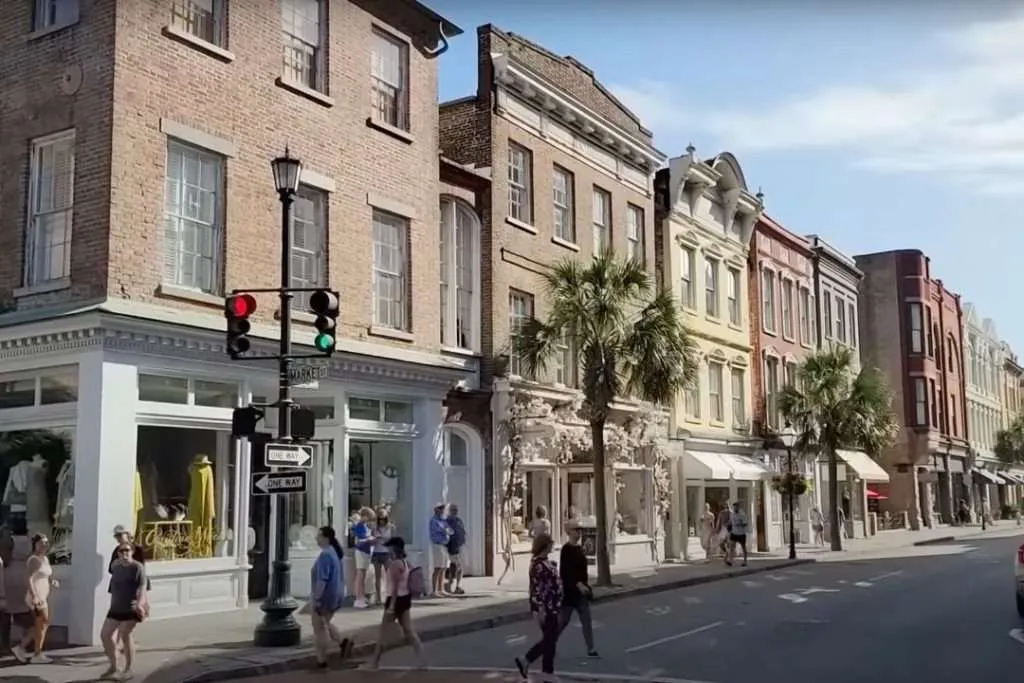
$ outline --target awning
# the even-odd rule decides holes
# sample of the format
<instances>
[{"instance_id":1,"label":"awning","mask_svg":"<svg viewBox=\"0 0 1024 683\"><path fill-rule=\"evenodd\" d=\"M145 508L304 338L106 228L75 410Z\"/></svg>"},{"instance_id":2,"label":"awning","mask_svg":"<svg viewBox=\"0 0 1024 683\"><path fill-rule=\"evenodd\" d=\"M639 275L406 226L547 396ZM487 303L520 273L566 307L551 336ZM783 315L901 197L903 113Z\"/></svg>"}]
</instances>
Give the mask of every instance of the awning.
<instances>
[{"instance_id":1,"label":"awning","mask_svg":"<svg viewBox=\"0 0 1024 683\"><path fill-rule=\"evenodd\" d=\"M973 471L975 475L979 477L989 484L998 484L1002 483L1001 480L992 473L986 470L982 469L974 469Z\"/></svg>"},{"instance_id":2,"label":"awning","mask_svg":"<svg viewBox=\"0 0 1024 683\"><path fill-rule=\"evenodd\" d=\"M888 497L868 488L865 492L868 499L879 500L888 500Z\"/></svg>"},{"instance_id":3,"label":"awning","mask_svg":"<svg viewBox=\"0 0 1024 683\"><path fill-rule=\"evenodd\" d=\"M1012 478L1016 479L1018 484L1024 484L1024 471L1018 470L1012 470L1006 473Z\"/></svg>"},{"instance_id":4,"label":"awning","mask_svg":"<svg viewBox=\"0 0 1024 683\"><path fill-rule=\"evenodd\" d=\"M1000 485L1015 485L1018 483L1004 472L996 472L995 475L998 480Z\"/></svg>"},{"instance_id":5,"label":"awning","mask_svg":"<svg viewBox=\"0 0 1024 683\"><path fill-rule=\"evenodd\" d=\"M851 468L859 479L866 482L879 482L883 483L891 481L888 473L865 453L861 451L845 450L838 450L837 453L842 460Z\"/></svg>"},{"instance_id":6,"label":"awning","mask_svg":"<svg viewBox=\"0 0 1024 683\"><path fill-rule=\"evenodd\" d=\"M684 454L683 471L686 479L693 479L716 480L722 481L732 479L743 481L758 481L769 475L769 471L760 463L748 456L726 453L716 453L686 450Z\"/></svg>"}]
</instances>

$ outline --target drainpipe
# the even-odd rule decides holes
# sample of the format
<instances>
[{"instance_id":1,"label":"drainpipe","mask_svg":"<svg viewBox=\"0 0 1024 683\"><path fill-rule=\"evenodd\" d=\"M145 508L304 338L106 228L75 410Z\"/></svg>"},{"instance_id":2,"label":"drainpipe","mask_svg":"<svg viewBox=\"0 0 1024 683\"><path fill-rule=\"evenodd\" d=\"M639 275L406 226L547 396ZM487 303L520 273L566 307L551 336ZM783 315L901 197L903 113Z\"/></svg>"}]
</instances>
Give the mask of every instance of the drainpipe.
<instances>
[{"instance_id":1,"label":"drainpipe","mask_svg":"<svg viewBox=\"0 0 1024 683\"><path fill-rule=\"evenodd\" d=\"M938 314L939 338L933 342L933 350L937 353L936 362L936 367L939 371L940 389L944 406L945 425L939 424L940 431L944 429L949 444L943 458L943 464L946 476L946 484L940 492L940 514L943 518L943 522L949 524L953 522L951 511L954 507L952 500L952 478L949 455L952 441L950 408L948 398L948 391L946 354L943 353L945 335L944 314L944 303L946 292L944 285L941 285L939 309Z\"/></svg>"}]
</instances>

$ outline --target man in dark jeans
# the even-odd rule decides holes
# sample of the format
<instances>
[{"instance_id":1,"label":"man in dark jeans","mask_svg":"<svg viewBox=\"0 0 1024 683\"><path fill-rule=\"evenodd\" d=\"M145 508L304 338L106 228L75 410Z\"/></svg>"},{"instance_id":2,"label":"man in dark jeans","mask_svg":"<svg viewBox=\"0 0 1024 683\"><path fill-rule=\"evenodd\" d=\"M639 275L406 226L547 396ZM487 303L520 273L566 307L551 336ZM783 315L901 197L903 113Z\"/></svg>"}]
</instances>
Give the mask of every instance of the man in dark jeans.
<instances>
[{"instance_id":1,"label":"man in dark jeans","mask_svg":"<svg viewBox=\"0 0 1024 683\"><path fill-rule=\"evenodd\" d=\"M459 515L459 507L455 504L449 504L447 521L452 532L447 543L447 549L450 561L445 588L445 593L462 595L466 592L460 587L463 574L463 564L462 553L466 540L466 532L463 521Z\"/></svg>"},{"instance_id":2,"label":"man in dark jeans","mask_svg":"<svg viewBox=\"0 0 1024 683\"><path fill-rule=\"evenodd\" d=\"M577 523L570 521L564 526L569 540L561 548L559 564L560 575L563 588L563 602L560 614L560 630L564 630L568 625L574 612L578 614L589 657L598 657L594 642L590 603L592 592L589 582L587 559L580 544L581 532Z\"/></svg>"}]
</instances>

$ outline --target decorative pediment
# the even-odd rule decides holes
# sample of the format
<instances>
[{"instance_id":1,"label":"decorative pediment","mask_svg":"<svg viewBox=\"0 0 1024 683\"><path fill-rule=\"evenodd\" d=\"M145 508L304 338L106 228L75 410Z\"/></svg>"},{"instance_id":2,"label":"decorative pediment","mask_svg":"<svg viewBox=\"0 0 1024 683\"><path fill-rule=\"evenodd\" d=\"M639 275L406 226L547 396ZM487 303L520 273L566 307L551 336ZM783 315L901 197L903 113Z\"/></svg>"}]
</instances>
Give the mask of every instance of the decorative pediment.
<instances>
[{"instance_id":1,"label":"decorative pediment","mask_svg":"<svg viewBox=\"0 0 1024 683\"><path fill-rule=\"evenodd\" d=\"M782 354L774 346L770 345L765 348L763 352L766 357L770 357L780 359L782 358Z\"/></svg>"},{"instance_id":2,"label":"decorative pediment","mask_svg":"<svg viewBox=\"0 0 1024 683\"><path fill-rule=\"evenodd\" d=\"M715 348L708 353L709 359L717 361L726 362L726 354L719 348Z\"/></svg>"},{"instance_id":3,"label":"decorative pediment","mask_svg":"<svg viewBox=\"0 0 1024 683\"><path fill-rule=\"evenodd\" d=\"M736 269L741 270L745 269L746 263L739 259L734 256L731 256L726 259L726 263L732 267Z\"/></svg>"},{"instance_id":4,"label":"decorative pediment","mask_svg":"<svg viewBox=\"0 0 1024 683\"><path fill-rule=\"evenodd\" d=\"M702 250L704 254L712 257L718 259L724 259L726 255L718 245L713 243L705 246Z\"/></svg>"},{"instance_id":5,"label":"decorative pediment","mask_svg":"<svg viewBox=\"0 0 1024 683\"><path fill-rule=\"evenodd\" d=\"M736 355L731 359L730 364L737 367L747 367L749 364L748 357L744 355Z\"/></svg>"},{"instance_id":6,"label":"decorative pediment","mask_svg":"<svg viewBox=\"0 0 1024 683\"><path fill-rule=\"evenodd\" d=\"M692 230L687 230L676 235L676 241L679 246L689 248L700 248L700 239L696 231Z\"/></svg>"}]
</instances>

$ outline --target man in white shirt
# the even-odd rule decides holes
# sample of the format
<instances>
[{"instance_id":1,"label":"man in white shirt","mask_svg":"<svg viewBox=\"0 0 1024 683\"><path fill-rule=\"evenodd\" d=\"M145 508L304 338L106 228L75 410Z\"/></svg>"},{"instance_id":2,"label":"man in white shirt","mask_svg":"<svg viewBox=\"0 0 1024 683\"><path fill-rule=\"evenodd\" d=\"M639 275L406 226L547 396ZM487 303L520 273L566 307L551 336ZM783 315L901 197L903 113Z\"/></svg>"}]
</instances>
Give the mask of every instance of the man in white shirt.
<instances>
[{"instance_id":1,"label":"man in white shirt","mask_svg":"<svg viewBox=\"0 0 1024 683\"><path fill-rule=\"evenodd\" d=\"M749 530L749 520L746 512L742 507L740 502L734 502L730 519L731 523L729 550L726 562L730 567L735 556L736 546L738 545L742 548L743 556L742 566L747 566L748 558L747 537Z\"/></svg>"}]
</instances>

